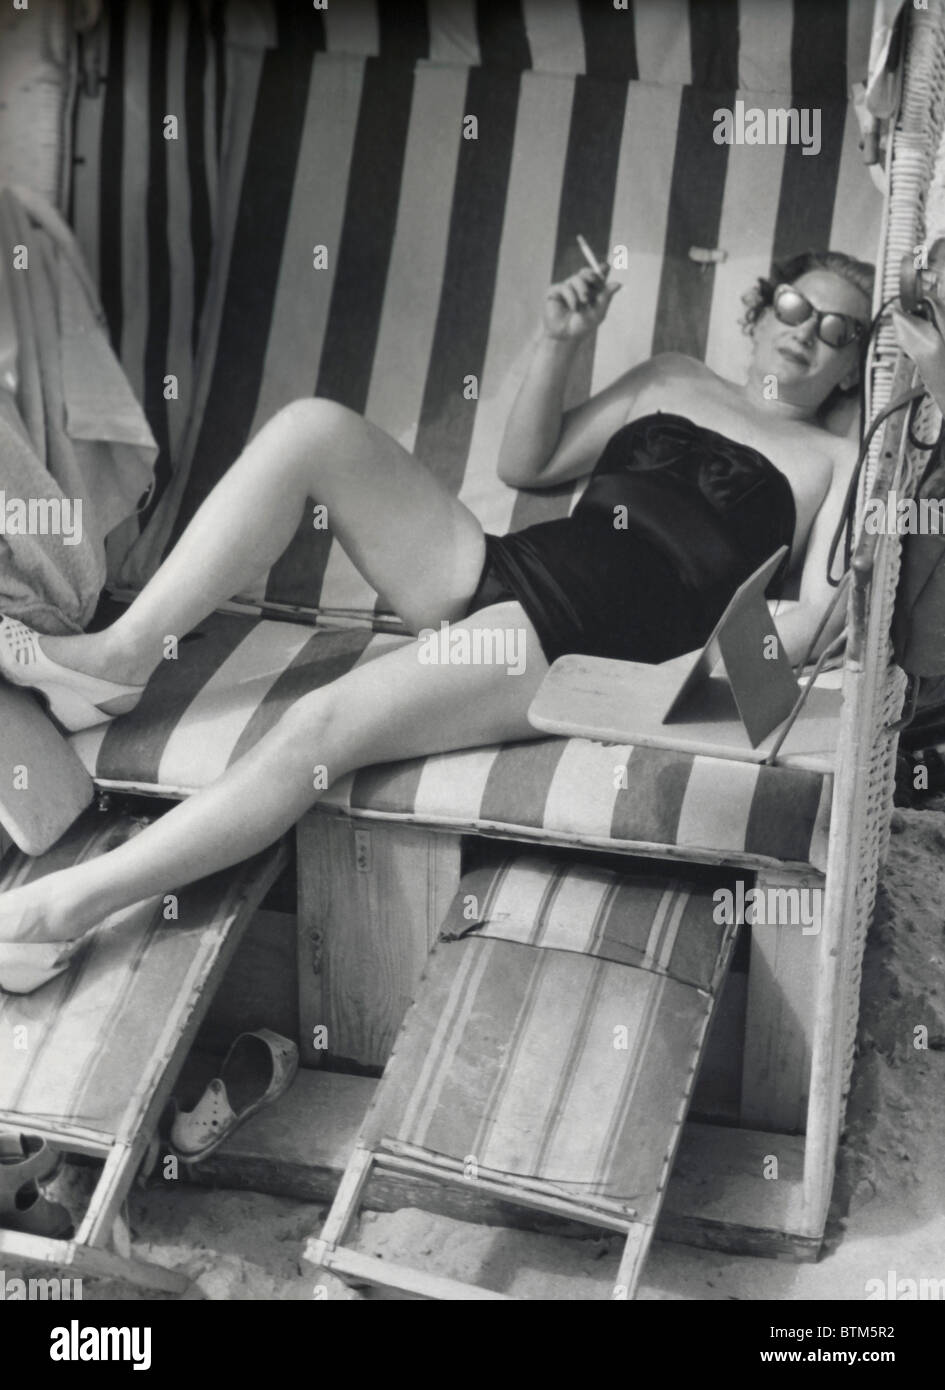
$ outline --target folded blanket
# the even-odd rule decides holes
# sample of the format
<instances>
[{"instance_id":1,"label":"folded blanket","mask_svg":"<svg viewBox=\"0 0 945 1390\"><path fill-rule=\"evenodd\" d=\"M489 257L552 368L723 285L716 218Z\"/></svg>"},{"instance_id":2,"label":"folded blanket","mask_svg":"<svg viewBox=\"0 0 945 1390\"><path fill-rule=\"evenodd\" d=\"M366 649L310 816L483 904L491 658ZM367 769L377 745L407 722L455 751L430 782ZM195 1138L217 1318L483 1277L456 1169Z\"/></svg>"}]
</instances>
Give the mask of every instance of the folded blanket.
<instances>
[{"instance_id":1,"label":"folded blanket","mask_svg":"<svg viewBox=\"0 0 945 1390\"><path fill-rule=\"evenodd\" d=\"M93 613L105 578L105 536L132 513L152 480L157 447L145 417L110 346L100 303L71 233L56 211L31 191L7 189L0 190L0 244L4 251L2 273L16 344L15 393L0 383L0 611L17 617L46 633L81 630ZM26 247L28 266L17 269L11 248Z\"/></svg>"}]
</instances>

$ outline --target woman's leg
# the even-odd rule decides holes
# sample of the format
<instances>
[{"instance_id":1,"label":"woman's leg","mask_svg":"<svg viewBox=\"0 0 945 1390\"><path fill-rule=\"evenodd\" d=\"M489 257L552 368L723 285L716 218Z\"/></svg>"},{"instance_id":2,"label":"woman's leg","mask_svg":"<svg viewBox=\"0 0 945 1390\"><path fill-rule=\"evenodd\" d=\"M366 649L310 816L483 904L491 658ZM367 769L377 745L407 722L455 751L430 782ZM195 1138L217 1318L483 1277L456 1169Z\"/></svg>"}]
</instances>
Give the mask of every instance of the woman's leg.
<instances>
[{"instance_id":1,"label":"woman's leg","mask_svg":"<svg viewBox=\"0 0 945 1390\"><path fill-rule=\"evenodd\" d=\"M217 607L265 572L288 547L310 498L327 509L327 523L358 569L385 597L412 631L460 616L477 583L484 556L484 538L477 519L425 467L382 430L354 412L331 401L315 398L292 402L264 425L203 503L169 557L121 617L102 633L43 639L42 648L53 660L93 675L128 683L143 683L161 660L165 636L181 637Z\"/></svg>"},{"instance_id":2,"label":"woman's leg","mask_svg":"<svg viewBox=\"0 0 945 1390\"><path fill-rule=\"evenodd\" d=\"M458 748L538 736L525 714L548 668L534 630L519 603L507 602L480 611L451 627L450 634L497 633L489 664L425 664L426 643L416 641L372 661L299 700L265 737L213 784L179 804L130 841L98 859L52 875L0 897L0 939L63 940L73 938L127 904L170 891L248 857L279 837L318 799L315 782L330 784L357 767Z\"/></svg>"}]
</instances>

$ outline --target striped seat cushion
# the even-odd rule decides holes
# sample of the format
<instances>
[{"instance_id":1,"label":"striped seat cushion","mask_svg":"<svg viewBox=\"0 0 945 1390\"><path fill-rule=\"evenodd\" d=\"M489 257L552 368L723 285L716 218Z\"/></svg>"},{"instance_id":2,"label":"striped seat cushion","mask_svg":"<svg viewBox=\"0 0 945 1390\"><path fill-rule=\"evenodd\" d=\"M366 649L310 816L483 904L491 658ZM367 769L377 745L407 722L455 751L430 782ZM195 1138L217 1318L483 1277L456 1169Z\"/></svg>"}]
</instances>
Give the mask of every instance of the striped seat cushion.
<instances>
[{"instance_id":1,"label":"striped seat cushion","mask_svg":"<svg viewBox=\"0 0 945 1390\"><path fill-rule=\"evenodd\" d=\"M773 768L664 750L600 744L586 739L542 738L535 741L455 752L364 769L338 782L321 801L326 810L464 831L489 831L558 843L585 843L606 848L676 847L691 857L722 858L733 863L785 862L824 868L833 778L825 774L789 767ZM207 784L259 739L298 697L406 640L366 628L334 630L217 613L180 647L180 659L162 663L133 714L73 737L73 745L94 778L102 783L182 796Z\"/></svg>"},{"instance_id":2,"label":"striped seat cushion","mask_svg":"<svg viewBox=\"0 0 945 1390\"><path fill-rule=\"evenodd\" d=\"M32 995L20 996L0 992L0 1041L4 1059L0 1071L0 1122L51 1135L76 1135L91 1143L128 1142L137 1136L142 1119L200 1004L201 996L231 939L235 917L244 911L246 893L273 857L263 854L234 870L205 880L179 894L177 920L165 920L163 900L154 898L112 918L96 931L89 946L68 971ZM123 812L105 816L94 810L86 813L50 852L38 859L11 855L0 871L0 891L112 850L137 832L143 823Z\"/></svg>"},{"instance_id":3,"label":"striped seat cushion","mask_svg":"<svg viewBox=\"0 0 945 1390\"><path fill-rule=\"evenodd\" d=\"M682 879L611 871L587 864L563 863L558 856L522 852L503 857L498 863L488 863L465 873L439 933L443 941L459 940L473 933L479 938L499 939L551 950L574 952L640 968L713 993L717 989L727 928L716 920L709 890Z\"/></svg>"},{"instance_id":4,"label":"striped seat cushion","mask_svg":"<svg viewBox=\"0 0 945 1390\"><path fill-rule=\"evenodd\" d=\"M472 1178L476 1167L553 1183L567 1193L630 1200L640 1220L654 1220L686 1107L716 993L728 961L733 931L713 924L711 892L670 883L644 885L584 868L565 872L553 861L530 860L489 871L491 884L474 874L462 882L451 916L462 918L468 896L484 895L485 922L472 936L435 947L360 1136L371 1149L391 1140L461 1161ZM536 940L524 945L522 929L532 914Z\"/></svg>"},{"instance_id":5,"label":"striped seat cushion","mask_svg":"<svg viewBox=\"0 0 945 1390\"><path fill-rule=\"evenodd\" d=\"M776 258L828 243L873 258L882 202L862 167L848 85L866 73L870 7L764 0L637 0L624 12L597 0L514 0L502 6L463 0L332 5L323 12L298 3L192 6L176 0L165 6L108 4L104 42L110 82L104 95L78 97L74 218L126 369L162 446L155 505L121 569L120 582L135 587L146 578L250 437L286 402L317 393L364 413L419 456L494 532L568 514L576 489L520 493L497 482L494 459L547 285L582 265L574 237L581 231L626 284L603 326L574 362L569 405L652 353L679 349L734 377L748 357L739 296ZM246 596L305 607L369 613L382 603L327 534L307 526ZM822 124L819 154L807 158L799 145L718 145L714 112L741 99L750 107L816 107ZM179 113L178 139L165 139L166 112Z\"/></svg>"}]
</instances>

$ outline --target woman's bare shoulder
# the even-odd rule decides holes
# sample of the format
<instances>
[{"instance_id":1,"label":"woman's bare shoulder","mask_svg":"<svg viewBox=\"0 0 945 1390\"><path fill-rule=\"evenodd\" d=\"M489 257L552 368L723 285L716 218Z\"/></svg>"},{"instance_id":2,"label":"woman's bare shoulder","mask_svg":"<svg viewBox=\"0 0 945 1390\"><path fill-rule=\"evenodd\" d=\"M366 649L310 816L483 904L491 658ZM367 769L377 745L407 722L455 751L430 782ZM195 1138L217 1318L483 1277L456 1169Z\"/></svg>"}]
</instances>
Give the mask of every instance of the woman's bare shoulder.
<instances>
[{"instance_id":1,"label":"woman's bare shoulder","mask_svg":"<svg viewBox=\"0 0 945 1390\"><path fill-rule=\"evenodd\" d=\"M667 351L656 354L628 371L614 383L614 388L622 397L629 407L653 399L664 400L667 392L676 388L691 387L698 380L703 381L715 375L702 362L676 351Z\"/></svg>"},{"instance_id":2,"label":"woman's bare shoulder","mask_svg":"<svg viewBox=\"0 0 945 1390\"><path fill-rule=\"evenodd\" d=\"M679 351L670 350L656 354L649 359L649 366L655 379L665 380L678 379L709 378L717 375L700 360Z\"/></svg>"}]
</instances>

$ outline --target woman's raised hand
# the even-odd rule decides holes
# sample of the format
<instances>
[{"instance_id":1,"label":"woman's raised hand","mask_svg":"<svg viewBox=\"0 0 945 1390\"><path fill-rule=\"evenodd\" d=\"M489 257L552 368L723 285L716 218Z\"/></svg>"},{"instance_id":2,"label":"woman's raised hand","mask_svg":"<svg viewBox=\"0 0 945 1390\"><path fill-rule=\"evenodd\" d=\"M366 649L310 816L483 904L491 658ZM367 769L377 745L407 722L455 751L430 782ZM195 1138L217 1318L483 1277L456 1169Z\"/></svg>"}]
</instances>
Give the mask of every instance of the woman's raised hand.
<instances>
[{"instance_id":1,"label":"woman's raised hand","mask_svg":"<svg viewBox=\"0 0 945 1390\"><path fill-rule=\"evenodd\" d=\"M611 300L621 287L621 282L607 283L589 267L582 269L562 282L552 285L546 293L543 309L543 325L546 336L560 340L579 339L594 330L605 318Z\"/></svg>"}]
</instances>

